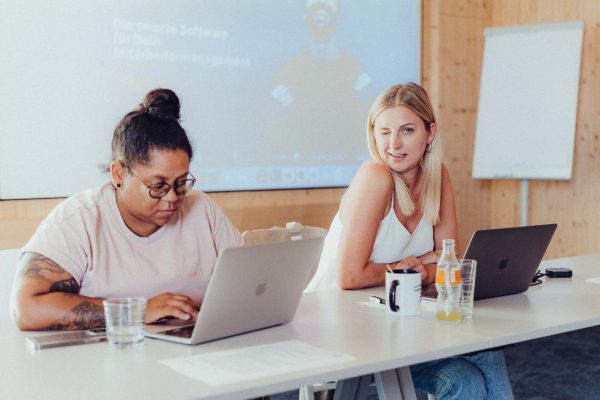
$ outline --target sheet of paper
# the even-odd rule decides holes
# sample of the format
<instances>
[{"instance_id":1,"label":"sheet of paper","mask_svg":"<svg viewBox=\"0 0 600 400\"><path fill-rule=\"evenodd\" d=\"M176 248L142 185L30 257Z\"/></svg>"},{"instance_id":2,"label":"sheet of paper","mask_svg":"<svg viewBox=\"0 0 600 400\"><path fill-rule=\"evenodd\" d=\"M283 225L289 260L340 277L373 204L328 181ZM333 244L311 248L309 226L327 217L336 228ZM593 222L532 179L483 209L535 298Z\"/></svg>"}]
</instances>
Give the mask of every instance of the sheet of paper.
<instances>
[{"instance_id":1,"label":"sheet of paper","mask_svg":"<svg viewBox=\"0 0 600 400\"><path fill-rule=\"evenodd\" d=\"M224 385L300 371L354 360L353 356L323 349L301 341L291 340L280 342L191 356L162 360L161 363L188 377L202 381L207 384L213 386Z\"/></svg>"},{"instance_id":2,"label":"sheet of paper","mask_svg":"<svg viewBox=\"0 0 600 400\"><path fill-rule=\"evenodd\" d=\"M421 316L429 315L435 313L436 305L435 300L424 299L422 298L420 303L421 305ZM371 301L360 301L358 304L364 307L372 308L383 311L386 311L386 305L378 303Z\"/></svg>"}]
</instances>

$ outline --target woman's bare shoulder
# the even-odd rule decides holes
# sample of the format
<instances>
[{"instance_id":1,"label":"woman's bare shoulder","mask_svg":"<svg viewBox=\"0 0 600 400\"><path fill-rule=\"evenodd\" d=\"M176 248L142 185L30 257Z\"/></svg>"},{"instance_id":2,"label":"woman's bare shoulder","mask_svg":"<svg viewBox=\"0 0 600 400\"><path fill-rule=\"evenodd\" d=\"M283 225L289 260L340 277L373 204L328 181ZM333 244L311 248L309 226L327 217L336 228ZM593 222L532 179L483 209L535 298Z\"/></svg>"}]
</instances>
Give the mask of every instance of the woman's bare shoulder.
<instances>
[{"instance_id":1,"label":"woman's bare shoulder","mask_svg":"<svg viewBox=\"0 0 600 400\"><path fill-rule=\"evenodd\" d=\"M393 177L389 169L383 164L373 161L366 161L360 166L351 183L347 193L345 197L359 199L361 203L364 201L377 202L382 199L386 199L390 197L394 187L394 182Z\"/></svg>"},{"instance_id":2,"label":"woman's bare shoulder","mask_svg":"<svg viewBox=\"0 0 600 400\"><path fill-rule=\"evenodd\" d=\"M373 183L378 182L386 182L393 185L393 178L392 173L389 168L385 165L381 163L374 161L366 161L360 166L358 171L356 175L357 178L363 179Z\"/></svg>"},{"instance_id":3,"label":"woman's bare shoulder","mask_svg":"<svg viewBox=\"0 0 600 400\"><path fill-rule=\"evenodd\" d=\"M359 226L363 227L371 221L378 224L381 219L389 207L394 189L394 179L391 172L386 165L373 161L366 161L360 167L354 176L345 195L340 208L340 217L343 223L347 223L349 218ZM356 219L360 216L360 222Z\"/></svg>"}]
</instances>

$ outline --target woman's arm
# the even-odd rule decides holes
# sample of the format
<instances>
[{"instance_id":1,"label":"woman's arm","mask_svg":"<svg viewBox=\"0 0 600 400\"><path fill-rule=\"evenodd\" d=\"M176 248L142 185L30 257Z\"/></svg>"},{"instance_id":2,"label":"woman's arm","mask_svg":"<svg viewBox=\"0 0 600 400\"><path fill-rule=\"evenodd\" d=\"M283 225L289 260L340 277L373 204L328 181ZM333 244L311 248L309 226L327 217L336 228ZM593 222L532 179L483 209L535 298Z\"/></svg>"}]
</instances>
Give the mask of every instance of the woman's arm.
<instances>
[{"instance_id":1,"label":"woman's arm","mask_svg":"<svg viewBox=\"0 0 600 400\"><path fill-rule=\"evenodd\" d=\"M418 257L422 265L422 267L425 271L423 279L423 285L427 285L432 284L435 280L435 276L437 267L437 263L441 254L441 250L434 250L423 255Z\"/></svg>"},{"instance_id":2,"label":"woman's arm","mask_svg":"<svg viewBox=\"0 0 600 400\"><path fill-rule=\"evenodd\" d=\"M392 175L385 165L374 162L367 162L361 166L344 197L340 210L340 217L342 224L342 229L337 257L338 284L343 289L356 289L378 285L382 285L385 281L386 265L369 262L378 229L381 221L390 207L394 186ZM411 257L391 266L394 268L414 268L421 264L415 257Z\"/></svg>"},{"instance_id":3,"label":"woman's arm","mask_svg":"<svg viewBox=\"0 0 600 400\"><path fill-rule=\"evenodd\" d=\"M72 276L52 260L40 254L34 253L25 253L21 259L18 268L17 277L13 289L12 314L19 328L23 330L68 329L83 329L96 328L104 326L102 299L91 298L78 295L80 286Z\"/></svg>"},{"instance_id":4,"label":"woman's arm","mask_svg":"<svg viewBox=\"0 0 600 400\"><path fill-rule=\"evenodd\" d=\"M18 327L23 330L65 330L88 329L103 327L105 323L102 302L102 298L93 298L79 295L80 286L71 274L50 259L38 253L25 253L20 261L12 295L12 313ZM152 322L164 317L169 316L185 319L189 319L196 315L196 309L189 297L165 293L148 300L146 315L146 322Z\"/></svg>"},{"instance_id":5,"label":"woman's arm","mask_svg":"<svg viewBox=\"0 0 600 400\"><path fill-rule=\"evenodd\" d=\"M444 164L442 167L442 181L440 209L440 219L437 225L434 226L434 235L435 251L441 251L443 239L454 239L456 243L456 249L458 254L458 242L457 221L455 205L454 192L448 171Z\"/></svg>"},{"instance_id":6,"label":"woman's arm","mask_svg":"<svg viewBox=\"0 0 600 400\"><path fill-rule=\"evenodd\" d=\"M434 250L430 252L418 257L426 271L426 277L422 282L426 285L435 282L436 266L441 254L443 239L451 238L457 240L457 222L454 199L454 194L453 189L447 168L442 164L442 180L440 210L440 219L437 225L434 226Z\"/></svg>"}]
</instances>

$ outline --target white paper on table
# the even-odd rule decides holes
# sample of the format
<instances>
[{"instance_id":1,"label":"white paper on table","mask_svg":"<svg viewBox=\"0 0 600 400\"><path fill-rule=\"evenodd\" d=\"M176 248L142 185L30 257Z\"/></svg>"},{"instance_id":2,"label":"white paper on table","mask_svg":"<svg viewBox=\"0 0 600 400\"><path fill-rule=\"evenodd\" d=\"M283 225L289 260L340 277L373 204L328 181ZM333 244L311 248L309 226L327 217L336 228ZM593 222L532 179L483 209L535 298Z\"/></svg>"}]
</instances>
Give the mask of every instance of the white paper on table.
<instances>
[{"instance_id":1,"label":"white paper on table","mask_svg":"<svg viewBox=\"0 0 600 400\"><path fill-rule=\"evenodd\" d=\"M208 385L215 386L230 384L310 369L355 360L353 356L323 349L298 340L291 340L274 343L214 352L205 354L175 358L159 361L163 364L188 377L202 381Z\"/></svg>"},{"instance_id":2,"label":"white paper on table","mask_svg":"<svg viewBox=\"0 0 600 400\"><path fill-rule=\"evenodd\" d=\"M427 315L435 313L436 307L436 300L424 299L422 298L420 302L421 308L421 315ZM372 308L383 311L386 311L386 305L382 304L372 301L359 301L359 305Z\"/></svg>"}]
</instances>

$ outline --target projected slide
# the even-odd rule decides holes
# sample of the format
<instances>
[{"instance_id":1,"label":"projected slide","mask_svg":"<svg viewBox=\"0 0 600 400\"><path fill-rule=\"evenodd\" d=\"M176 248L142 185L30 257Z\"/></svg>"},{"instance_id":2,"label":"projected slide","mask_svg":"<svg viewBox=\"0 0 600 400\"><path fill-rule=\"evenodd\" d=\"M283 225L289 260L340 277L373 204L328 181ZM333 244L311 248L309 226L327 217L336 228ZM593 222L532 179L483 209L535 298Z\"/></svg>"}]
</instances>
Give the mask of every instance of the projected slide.
<instances>
[{"instance_id":1,"label":"projected slide","mask_svg":"<svg viewBox=\"0 0 600 400\"><path fill-rule=\"evenodd\" d=\"M366 142L366 121L368 110L376 94L393 83L420 80L420 1L411 0L309 0L305 1L267 0L175 0L170 2L113 0L68 1L8 0L0 5L0 132L0 198L63 197L108 179L97 167L110 161L110 142L113 129L120 118L139 103L148 90L159 87L172 88L182 101L182 124L192 139L195 154L190 171L199 179L199 189L210 191L346 186L360 163L368 157ZM35 188L22 183L36 181Z\"/></svg>"}]
</instances>

